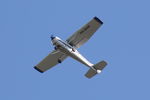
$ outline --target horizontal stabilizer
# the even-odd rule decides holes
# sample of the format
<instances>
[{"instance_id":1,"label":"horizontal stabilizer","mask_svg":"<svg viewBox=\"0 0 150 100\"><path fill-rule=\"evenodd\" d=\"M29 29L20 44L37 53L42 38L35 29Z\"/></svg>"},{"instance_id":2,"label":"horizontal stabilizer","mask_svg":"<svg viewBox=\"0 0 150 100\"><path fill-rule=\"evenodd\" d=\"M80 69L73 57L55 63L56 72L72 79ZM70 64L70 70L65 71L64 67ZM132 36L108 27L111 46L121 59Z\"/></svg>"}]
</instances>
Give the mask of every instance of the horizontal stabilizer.
<instances>
[{"instance_id":1,"label":"horizontal stabilizer","mask_svg":"<svg viewBox=\"0 0 150 100\"><path fill-rule=\"evenodd\" d=\"M93 68L90 68L86 74L84 75L88 78L91 78L102 71L102 69L108 64L104 61L102 61L98 63L93 66Z\"/></svg>"},{"instance_id":2,"label":"horizontal stabilizer","mask_svg":"<svg viewBox=\"0 0 150 100\"><path fill-rule=\"evenodd\" d=\"M91 68L90 68L86 74L84 75L88 78L91 78L97 74L97 72Z\"/></svg>"}]
</instances>

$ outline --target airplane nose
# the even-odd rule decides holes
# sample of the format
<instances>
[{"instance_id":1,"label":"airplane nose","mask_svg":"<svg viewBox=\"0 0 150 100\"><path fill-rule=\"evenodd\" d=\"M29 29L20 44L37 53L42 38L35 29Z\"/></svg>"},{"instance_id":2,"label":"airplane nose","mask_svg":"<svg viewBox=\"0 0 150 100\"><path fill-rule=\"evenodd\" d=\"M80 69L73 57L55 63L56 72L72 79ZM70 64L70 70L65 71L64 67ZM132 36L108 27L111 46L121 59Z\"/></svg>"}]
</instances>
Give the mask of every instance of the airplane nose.
<instances>
[{"instance_id":1,"label":"airplane nose","mask_svg":"<svg viewBox=\"0 0 150 100\"><path fill-rule=\"evenodd\" d=\"M51 40L53 40L55 38L52 34L51 36Z\"/></svg>"}]
</instances>

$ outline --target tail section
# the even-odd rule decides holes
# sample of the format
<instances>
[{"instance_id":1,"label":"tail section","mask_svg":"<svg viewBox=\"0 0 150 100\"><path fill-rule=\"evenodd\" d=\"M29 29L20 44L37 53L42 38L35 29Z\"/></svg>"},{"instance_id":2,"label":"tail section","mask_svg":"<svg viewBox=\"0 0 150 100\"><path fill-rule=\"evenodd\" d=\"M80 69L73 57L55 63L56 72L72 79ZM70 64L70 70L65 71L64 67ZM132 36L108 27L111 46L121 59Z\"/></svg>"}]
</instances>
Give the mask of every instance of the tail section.
<instances>
[{"instance_id":1,"label":"tail section","mask_svg":"<svg viewBox=\"0 0 150 100\"><path fill-rule=\"evenodd\" d=\"M98 63L91 67L85 75L87 78L91 78L97 74L102 72L100 71L104 70L103 69L107 64L105 61L102 61Z\"/></svg>"}]
</instances>

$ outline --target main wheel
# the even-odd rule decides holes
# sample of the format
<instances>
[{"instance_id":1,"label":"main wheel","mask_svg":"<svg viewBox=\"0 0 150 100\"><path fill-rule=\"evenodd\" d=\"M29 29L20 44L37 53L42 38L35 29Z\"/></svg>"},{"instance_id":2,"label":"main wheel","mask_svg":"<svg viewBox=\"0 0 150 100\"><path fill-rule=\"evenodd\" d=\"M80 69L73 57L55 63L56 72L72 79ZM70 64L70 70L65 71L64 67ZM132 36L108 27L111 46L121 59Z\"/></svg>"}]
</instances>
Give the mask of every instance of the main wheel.
<instances>
[{"instance_id":1,"label":"main wheel","mask_svg":"<svg viewBox=\"0 0 150 100\"><path fill-rule=\"evenodd\" d=\"M55 47L53 48L56 50L59 48Z\"/></svg>"},{"instance_id":2,"label":"main wheel","mask_svg":"<svg viewBox=\"0 0 150 100\"><path fill-rule=\"evenodd\" d=\"M62 62L59 58L58 61L58 63L61 63Z\"/></svg>"}]
</instances>

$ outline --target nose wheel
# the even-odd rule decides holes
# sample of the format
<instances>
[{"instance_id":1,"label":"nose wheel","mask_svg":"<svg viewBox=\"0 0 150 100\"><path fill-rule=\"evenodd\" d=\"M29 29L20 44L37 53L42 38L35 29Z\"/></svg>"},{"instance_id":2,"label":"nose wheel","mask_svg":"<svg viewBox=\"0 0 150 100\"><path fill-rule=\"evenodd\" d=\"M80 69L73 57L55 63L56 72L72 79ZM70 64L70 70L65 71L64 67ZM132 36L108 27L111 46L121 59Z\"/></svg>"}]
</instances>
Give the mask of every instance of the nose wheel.
<instances>
[{"instance_id":1,"label":"nose wheel","mask_svg":"<svg viewBox=\"0 0 150 100\"><path fill-rule=\"evenodd\" d=\"M58 45L53 48L56 50L62 46Z\"/></svg>"}]
</instances>

